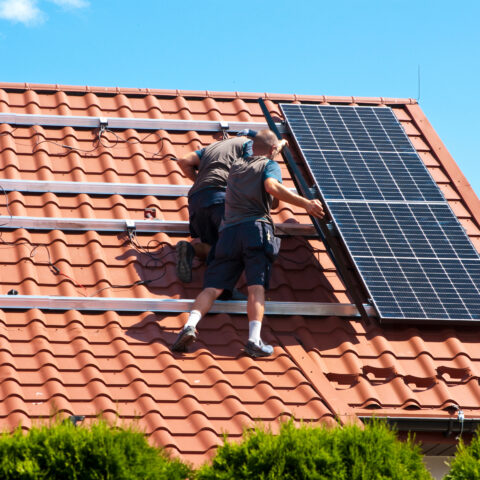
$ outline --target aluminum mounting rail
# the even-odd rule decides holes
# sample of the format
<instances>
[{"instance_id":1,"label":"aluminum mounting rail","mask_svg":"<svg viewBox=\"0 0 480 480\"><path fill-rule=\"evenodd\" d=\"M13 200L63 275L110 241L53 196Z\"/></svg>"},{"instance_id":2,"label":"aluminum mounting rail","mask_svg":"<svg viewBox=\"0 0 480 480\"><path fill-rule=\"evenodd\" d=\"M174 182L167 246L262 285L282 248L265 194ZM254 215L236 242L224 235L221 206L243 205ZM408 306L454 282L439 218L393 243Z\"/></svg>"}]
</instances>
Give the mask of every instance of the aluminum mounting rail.
<instances>
[{"instance_id":1,"label":"aluminum mounting rail","mask_svg":"<svg viewBox=\"0 0 480 480\"><path fill-rule=\"evenodd\" d=\"M99 297L73 297L51 296L21 295L0 295L0 309L26 309L37 308L41 310L118 311L132 312L147 311L169 313L180 313L190 311L194 299L115 298ZM314 302L284 302L266 301L265 306L265 313L269 315L337 316L346 317L358 317L359 313L355 305L349 304ZM240 314L245 315L247 311L247 301L216 301L210 312L215 313ZM370 313L374 314L374 308L366 306Z\"/></svg>"},{"instance_id":2,"label":"aluminum mounting rail","mask_svg":"<svg viewBox=\"0 0 480 480\"><path fill-rule=\"evenodd\" d=\"M22 228L30 230L51 230L74 231L87 231L92 230L100 232L119 232L127 230L127 223L129 228L133 229L140 233L155 233L160 232L178 234L189 234L188 221L182 221L149 220L113 219L60 218L46 217L12 216L0 216L0 228L5 229L15 229ZM287 223L275 224L277 234L284 236L299 236L316 237L317 234L312 224Z\"/></svg>"},{"instance_id":3,"label":"aluminum mounting rail","mask_svg":"<svg viewBox=\"0 0 480 480\"><path fill-rule=\"evenodd\" d=\"M0 123L5 123L18 126L28 126L37 125L55 127L97 128L101 126L113 129L161 130L172 131L195 131L216 132L220 131L235 132L245 129L260 130L268 127L267 123L262 122L216 121L187 120L173 119L154 119L125 117L100 117L78 116L52 115L34 114L0 113ZM284 125L278 123L278 127L281 132L286 132Z\"/></svg>"},{"instance_id":4,"label":"aluminum mounting rail","mask_svg":"<svg viewBox=\"0 0 480 480\"><path fill-rule=\"evenodd\" d=\"M26 180L6 179L0 179L0 186L6 191L14 191L36 193L47 193L88 194L111 195L117 194L127 196L142 196L151 195L161 197L174 197L187 196L190 186L186 185L166 185L127 183L87 182Z\"/></svg>"},{"instance_id":5,"label":"aluminum mounting rail","mask_svg":"<svg viewBox=\"0 0 480 480\"><path fill-rule=\"evenodd\" d=\"M188 185L174 185L164 184L160 185L152 184L126 183L92 182L58 181L26 180L16 179L0 179L0 186L6 191L14 191L32 193L82 194L111 195L117 194L125 196L143 196L150 195L158 197L177 197L187 196L191 187ZM297 189L293 188L290 190L297 194Z\"/></svg>"}]
</instances>

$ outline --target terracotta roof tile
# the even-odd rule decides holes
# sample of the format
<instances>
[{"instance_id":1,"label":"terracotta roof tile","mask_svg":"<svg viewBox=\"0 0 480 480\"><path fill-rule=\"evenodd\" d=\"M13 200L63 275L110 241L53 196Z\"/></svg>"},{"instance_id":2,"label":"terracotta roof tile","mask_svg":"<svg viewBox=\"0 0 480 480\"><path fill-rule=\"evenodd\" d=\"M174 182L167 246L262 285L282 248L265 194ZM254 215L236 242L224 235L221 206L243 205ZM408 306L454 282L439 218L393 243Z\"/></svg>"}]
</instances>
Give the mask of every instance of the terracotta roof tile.
<instances>
[{"instance_id":1,"label":"terracotta roof tile","mask_svg":"<svg viewBox=\"0 0 480 480\"><path fill-rule=\"evenodd\" d=\"M275 429L283 418L334 424L336 414L344 421L362 415L427 417L449 417L456 404L469 416L476 416L480 403L479 327L443 326L397 326L369 324L343 317L270 316L266 320L262 336L276 348L272 358L253 360L242 353L248 330L245 315L209 314L199 326L199 340L187 355L172 354L168 348L186 319L187 313L64 311L33 309L0 311L0 422L3 428L29 428L37 419L49 417L54 411L87 415L88 422L101 412L113 421L117 413L126 421L137 419L153 441L198 465L213 455L225 432L237 440L245 427L259 420ZM480 203L413 99L395 99L138 89L22 84L0 84L0 110L6 113L265 122L257 98L261 96L273 115L281 119L279 101L390 105L475 245L480 248ZM155 259L130 247L126 234L116 233L2 228L0 251L0 295L12 289L28 295L94 296L124 298L193 298L200 290L204 267L195 263L193 282L184 286L175 278L174 247L185 235L138 234L138 242L159 257ZM0 124L0 175L3 179L183 185L190 184L171 157L180 156L220 138L218 134L199 132L144 132L133 129L103 133L100 141L92 129L65 127L16 127ZM8 192L10 214L18 216L103 219L143 219L145 208L155 206L159 220L188 220L187 199L169 197ZM275 267L268 299L283 301L352 302L323 246L317 239L285 238ZM282 204L274 216L277 222L309 223L306 214L298 209ZM119 289L140 279L156 279L152 284ZM294 187L285 165L280 161L286 187ZM5 195L0 195L0 213L7 216ZM58 274L48 265L52 263L60 270Z\"/></svg>"}]
</instances>

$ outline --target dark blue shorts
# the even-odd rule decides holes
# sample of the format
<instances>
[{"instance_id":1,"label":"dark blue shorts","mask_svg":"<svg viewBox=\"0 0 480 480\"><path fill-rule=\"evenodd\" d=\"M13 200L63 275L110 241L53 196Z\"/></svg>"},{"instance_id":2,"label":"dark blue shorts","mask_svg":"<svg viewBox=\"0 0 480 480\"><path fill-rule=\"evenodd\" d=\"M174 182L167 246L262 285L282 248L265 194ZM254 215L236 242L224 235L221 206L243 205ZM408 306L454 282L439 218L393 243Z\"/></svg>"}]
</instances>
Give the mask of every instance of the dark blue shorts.
<instances>
[{"instance_id":1,"label":"dark blue shorts","mask_svg":"<svg viewBox=\"0 0 480 480\"><path fill-rule=\"evenodd\" d=\"M269 223L257 221L243 223L229 227L221 231L216 247L214 260L208 265L204 279L204 288L212 287L219 289L233 290L244 269L248 285L262 285L268 289L272 265L280 249L280 239L274 236L273 228Z\"/></svg>"},{"instance_id":2,"label":"dark blue shorts","mask_svg":"<svg viewBox=\"0 0 480 480\"><path fill-rule=\"evenodd\" d=\"M224 215L225 207L225 203L217 203L206 207L196 209L190 216L190 221L189 225L191 236L194 238L199 238L204 243L214 246L218 239L219 233L218 233L220 225Z\"/></svg>"}]
</instances>

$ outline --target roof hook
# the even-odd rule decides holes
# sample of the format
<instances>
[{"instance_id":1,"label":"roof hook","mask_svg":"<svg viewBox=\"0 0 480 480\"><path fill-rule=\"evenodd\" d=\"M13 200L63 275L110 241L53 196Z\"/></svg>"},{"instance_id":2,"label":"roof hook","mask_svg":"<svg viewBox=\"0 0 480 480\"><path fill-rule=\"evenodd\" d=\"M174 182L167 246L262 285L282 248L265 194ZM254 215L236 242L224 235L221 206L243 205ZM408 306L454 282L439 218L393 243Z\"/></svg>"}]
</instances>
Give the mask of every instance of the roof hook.
<instances>
[{"instance_id":1,"label":"roof hook","mask_svg":"<svg viewBox=\"0 0 480 480\"><path fill-rule=\"evenodd\" d=\"M223 140L228 139L228 132L229 126L228 122L224 121L220 121L220 128L222 132L223 138L222 138Z\"/></svg>"}]
</instances>

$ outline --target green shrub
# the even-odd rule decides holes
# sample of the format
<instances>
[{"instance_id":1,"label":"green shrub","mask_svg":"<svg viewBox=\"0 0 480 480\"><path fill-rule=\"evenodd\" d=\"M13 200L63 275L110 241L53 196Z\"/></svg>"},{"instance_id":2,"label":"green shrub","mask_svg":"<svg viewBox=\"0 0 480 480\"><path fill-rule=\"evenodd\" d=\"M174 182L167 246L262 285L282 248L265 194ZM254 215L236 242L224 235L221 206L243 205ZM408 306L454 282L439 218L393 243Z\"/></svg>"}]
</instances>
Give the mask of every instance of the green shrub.
<instances>
[{"instance_id":1,"label":"green shrub","mask_svg":"<svg viewBox=\"0 0 480 480\"><path fill-rule=\"evenodd\" d=\"M4 433L0 437L0 478L7 480L60 479L65 480L76 479L80 480L101 479L129 480L140 479L185 479L192 473L187 466L178 460L170 459L164 451L150 446L142 433L130 427L126 428L111 427L101 419L89 426L74 426L70 421L35 427L24 434L19 427L13 434Z\"/></svg>"},{"instance_id":2,"label":"green shrub","mask_svg":"<svg viewBox=\"0 0 480 480\"><path fill-rule=\"evenodd\" d=\"M302 426L296 428L292 421L281 424L279 435L274 435L262 428L244 432L242 444L232 443L225 440L210 464L204 465L197 473L198 480L243 479L341 480L427 480L432 478L423 463L419 448L411 439L405 442L399 441L394 433L383 423L376 421L367 424L363 430L356 426L349 426L334 428Z\"/></svg>"},{"instance_id":3,"label":"green shrub","mask_svg":"<svg viewBox=\"0 0 480 480\"><path fill-rule=\"evenodd\" d=\"M444 478L444 480L480 480L480 434L477 430L470 444L467 447L461 439L454 458L449 472Z\"/></svg>"}]
</instances>

